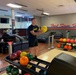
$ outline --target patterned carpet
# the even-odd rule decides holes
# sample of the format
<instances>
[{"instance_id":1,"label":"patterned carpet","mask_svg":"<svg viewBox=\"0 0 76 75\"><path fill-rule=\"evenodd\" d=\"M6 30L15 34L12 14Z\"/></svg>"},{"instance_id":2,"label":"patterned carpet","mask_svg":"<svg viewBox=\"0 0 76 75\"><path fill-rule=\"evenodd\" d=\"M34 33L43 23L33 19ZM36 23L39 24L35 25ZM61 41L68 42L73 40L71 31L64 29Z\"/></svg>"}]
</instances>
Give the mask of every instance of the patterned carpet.
<instances>
[{"instance_id":1,"label":"patterned carpet","mask_svg":"<svg viewBox=\"0 0 76 75\"><path fill-rule=\"evenodd\" d=\"M3 75L7 75L5 72L4 74L0 74Z\"/></svg>"},{"instance_id":2,"label":"patterned carpet","mask_svg":"<svg viewBox=\"0 0 76 75\"><path fill-rule=\"evenodd\" d=\"M0 72L2 72L6 70L6 67L2 68L1 67ZM0 75L8 75L5 73L1 74Z\"/></svg>"}]
</instances>

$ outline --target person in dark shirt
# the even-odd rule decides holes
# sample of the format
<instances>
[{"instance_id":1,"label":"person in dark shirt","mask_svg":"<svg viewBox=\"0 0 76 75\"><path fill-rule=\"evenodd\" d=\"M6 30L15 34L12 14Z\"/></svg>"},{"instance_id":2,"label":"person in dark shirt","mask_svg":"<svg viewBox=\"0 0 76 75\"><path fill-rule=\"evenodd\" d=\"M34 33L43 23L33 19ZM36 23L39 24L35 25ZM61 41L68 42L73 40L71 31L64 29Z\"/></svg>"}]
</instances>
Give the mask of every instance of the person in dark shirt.
<instances>
[{"instance_id":1,"label":"person in dark shirt","mask_svg":"<svg viewBox=\"0 0 76 75\"><path fill-rule=\"evenodd\" d=\"M39 55L38 54L39 49L38 48L38 44L37 35L41 34L42 32L36 24L36 20L37 19L33 18L31 19L32 23L28 28L28 37L30 50L30 53L34 55L35 56Z\"/></svg>"}]
</instances>

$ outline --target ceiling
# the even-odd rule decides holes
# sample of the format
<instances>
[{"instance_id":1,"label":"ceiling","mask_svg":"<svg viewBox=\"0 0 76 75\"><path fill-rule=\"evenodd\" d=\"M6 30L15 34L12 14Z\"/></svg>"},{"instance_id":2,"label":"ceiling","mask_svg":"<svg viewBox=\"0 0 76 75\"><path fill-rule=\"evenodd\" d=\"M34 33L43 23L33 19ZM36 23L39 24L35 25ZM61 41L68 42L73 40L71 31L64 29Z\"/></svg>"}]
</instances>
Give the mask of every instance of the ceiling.
<instances>
[{"instance_id":1,"label":"ceiling","mask_svg":"<svg viewBox=\"0 0 76 75\"><path fill-rule=\"evenodd\" d=\"M26 7L23 6L22 9L27 10L29 11L22 11L18 9L15 9L15 14L19 14L27 16L35 15L36 16L41 16L41 14L42 12L35 9L42 9L46 12L50 13L50 15L54 15L65 14L76 13L76 2L73 0L1 0L0 3L0 9L4 9L9 11L0 11L0 15L7 15L5 16L9 15L7 16L11 15L11 8L7 7L6 4L9 3L17 3L22 4L28 6ZM19 12L21 13L18 13Z\"/></svg>"}]
</instances>

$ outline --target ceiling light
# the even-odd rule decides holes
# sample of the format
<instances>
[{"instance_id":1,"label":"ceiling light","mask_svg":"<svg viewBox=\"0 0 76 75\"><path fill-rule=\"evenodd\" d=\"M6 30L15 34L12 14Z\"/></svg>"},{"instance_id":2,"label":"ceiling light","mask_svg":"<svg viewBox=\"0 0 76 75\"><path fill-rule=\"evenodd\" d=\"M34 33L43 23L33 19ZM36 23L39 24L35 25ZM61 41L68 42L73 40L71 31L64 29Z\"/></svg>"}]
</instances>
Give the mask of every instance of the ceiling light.
<instances>
[{"instance_id":1,"label":"ceiling light","mask_svg":"<svg viewBox=\"0 0 76 75\"><path fill-rule=\"evenodd\" d=\"M10 3L6 5L10 7L13 8L21 8L22 6L15 4Z\"/></svg>"},{"instance_id":2,"label":"ceiling light","mask_svg":"<svg viewBox=\"0 0 76 75\"><path fill-rule=\"evenodd\" d=\"M22 17L24 15L17 14L14 16L18 17Z\"/></svg>"},{"instance_id":3,"label":"ceiling light","mask_svg":"<svg viewBox=\"0 0 76 75\"><path fill-rule=\"evenodd\" d=\"M50 13L44 12L42 13L45 15L50 15Z\"/></svg>"}]
</instances>

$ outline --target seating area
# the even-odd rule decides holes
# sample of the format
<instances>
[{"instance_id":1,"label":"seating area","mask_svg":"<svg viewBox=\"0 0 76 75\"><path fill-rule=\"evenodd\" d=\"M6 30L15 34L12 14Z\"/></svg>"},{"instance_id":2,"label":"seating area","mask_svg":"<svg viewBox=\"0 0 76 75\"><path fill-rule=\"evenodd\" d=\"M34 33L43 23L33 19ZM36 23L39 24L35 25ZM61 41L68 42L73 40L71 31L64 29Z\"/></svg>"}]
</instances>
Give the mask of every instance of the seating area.
<instances>
[{"instance_id":1,"label":"seating area","mask_svg":"<svg viewBox=\"0 0 76 75\"><path fill-rule=\"evenodd\" d=\"M12 45L12 51L15 52L18 50L25 50L29 48L28 41L22 37L18 35L14 35L16 38L16 43L15 41Z\"/></svg>"},{"instance_id":2,"label":"seating area","mask_svg":"<svg viewBox=\"0 0 76 75\"><path fill-rule=\"evenodd\" d=\"M17 50L25 50L28 49L30 47L28 46L28 41L23 38L23 37L20 36L15 34L10 35L8 38L7 36L5 37L6 39L5 39L6 41L0 42L1 45L3 45L1 46L2 48L1 48L1 52L5 54L6 53L9 52L8 50L9 50L9 46L7 42L12 41L13 43L12 43L12 52L14 53L14 52L16 52ZM6 37L7 37L7 38ZM11 37L11 38L10 37ZM3 39L3 38L2 38ZM10 38L10 39L9 38Z\"/></svg>"},{"instance_id":3,"label":"seating area","mask_svg":"<svg viewBox=\"0 0 76 75\"><path fill-rule=\"evenodd\" d=\"M54 30L54 32L50 30L49 30L45 33L41 34L37 36L39 42L48 43L48 37L52 35L53 34L54 34L54 38L57 39L61 38L62 36L63 38L63 34L62 33L58 31L56 33ZM52 41L52 37L50 37L50 43Z\"/></svg>"}]
</instances>

